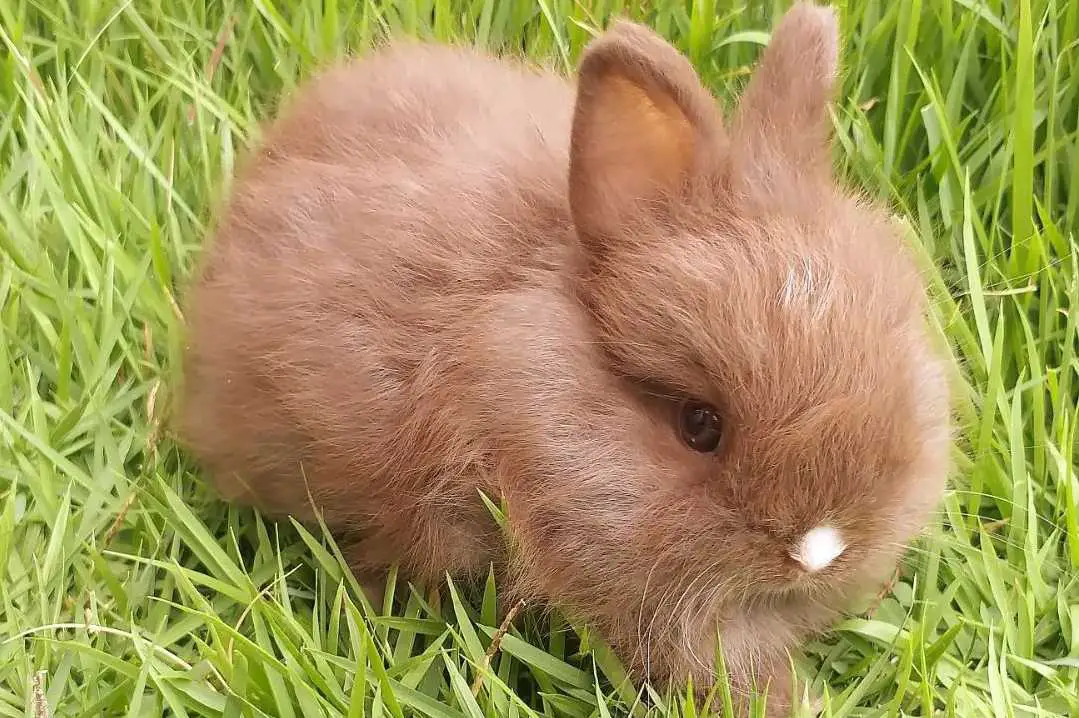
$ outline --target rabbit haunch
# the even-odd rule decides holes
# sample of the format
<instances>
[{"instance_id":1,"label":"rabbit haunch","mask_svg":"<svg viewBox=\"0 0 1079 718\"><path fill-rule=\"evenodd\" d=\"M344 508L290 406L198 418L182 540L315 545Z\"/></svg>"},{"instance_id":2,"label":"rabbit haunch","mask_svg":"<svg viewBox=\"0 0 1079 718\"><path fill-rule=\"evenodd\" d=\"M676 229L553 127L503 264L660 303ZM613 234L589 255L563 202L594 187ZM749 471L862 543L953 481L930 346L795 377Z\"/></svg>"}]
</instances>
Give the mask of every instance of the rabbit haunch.
<instances>
[{"instance_id":1,"label":"rabbit haunch","mask_svg":"<svg viewBox=\"0 0 1079 718\"><path fill-rule=\"evenodd\" d=\"M837 27L833 12L800 2L778 24L734 115L726 121L685 57L645 27L619 21L584 51L576 80L461 48L400 41L327 70L298 89L242 164L190 292L180 432L224 497L306 520L320 510L358 573L376 576L395 563L413 581L441 581L446 573L483 577L493 561L508 594L548 602L591 624L638 677L710 685L717 625L736 692L767 680L773 713L789 703L788 651L889 575L905 545L922 529L944 490L950 434L945 365L927 335L921 281L887 212L841 187L832 176L828 108L836 78ZM508 547L477 494L505 500L512 540Z\"/></svg>"}]
</instances>

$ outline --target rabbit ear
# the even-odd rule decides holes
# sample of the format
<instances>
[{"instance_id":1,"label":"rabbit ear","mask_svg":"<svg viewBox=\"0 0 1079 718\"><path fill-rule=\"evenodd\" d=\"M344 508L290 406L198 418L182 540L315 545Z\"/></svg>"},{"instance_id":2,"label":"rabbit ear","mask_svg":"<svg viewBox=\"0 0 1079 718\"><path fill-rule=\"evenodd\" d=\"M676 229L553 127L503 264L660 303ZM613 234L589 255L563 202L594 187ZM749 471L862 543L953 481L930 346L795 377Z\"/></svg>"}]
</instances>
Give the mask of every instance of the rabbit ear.
<instances>
[{"instance_id":1,"label":"rabbit ear","mask_svg":"<svg viewBox=\"0 0 1079 718\"><path fill-rule=\"evenodd\" d=\"M683 183L708 162L722 135L721 119L710 93L704 89L689 61L663 39L641 25L620 21L585 50L580 65L578 91L571 138L570 177L570 202L574 220L585 244L598 251L603 242L616 236L630 216L653 202L677 194Z\"/></svg>"},{"instance_id":2,"label":"rabbit ear","mask_svg":"<svg viewBox=\"0 0 1079 718\"><path fill-rule=\"evenodd\" d=\"M735 122L734 163L749 184L768 186L774 178L786 184L799 175L827 171L830 165L830 134L831 124L828 108L835 91L838 62L838 22L834 9L799 1L781 19L742 98Z\"/></svg>"}]
</instances>

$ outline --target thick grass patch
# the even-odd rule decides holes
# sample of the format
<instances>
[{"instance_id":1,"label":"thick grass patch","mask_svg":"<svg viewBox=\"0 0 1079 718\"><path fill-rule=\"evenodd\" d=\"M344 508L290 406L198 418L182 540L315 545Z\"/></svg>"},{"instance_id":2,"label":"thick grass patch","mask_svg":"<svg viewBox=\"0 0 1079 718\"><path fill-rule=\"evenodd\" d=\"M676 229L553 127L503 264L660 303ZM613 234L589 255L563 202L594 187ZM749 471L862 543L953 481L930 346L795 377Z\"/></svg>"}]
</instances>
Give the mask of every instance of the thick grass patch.
<instances>
[{"instance_id":1,"label":"thick grass patch","mask_svg":"<svg viewBox=\"0 0 1079 718\"><path fill-rule=\"evenodd\" d=\"M398 582L386 606L369 606L326 537L215 502L171 440L165 423L184 324L177 300L232 166L281 92L342 51L361 51L388 32L467 41L545 59L566 70L610 13L626 12L678 42L715 89L728 97L738 89L783 4L581 0L280 1L196 0L8 0L0 3L0 634L0 716L429 716L433 718L496 716L700 715L704 707L656 694L646 709L607 654L558 618L522 611L492 660L487 653L498 626L493 582L467 592L448 583L421 591ZM1079 223L1079 3L1062 0L848 0L843 4L844 92L836 112L841 161L851 177L890 201L907 220L936 300L936 323L956 352L962 425L953 486L930 537L913 548L900 576L878 605L807 647L801 669L830 716L1079 716L1079 483L1076 470L1079 286L1075 233Z\"/></svg>"}]
</instances>

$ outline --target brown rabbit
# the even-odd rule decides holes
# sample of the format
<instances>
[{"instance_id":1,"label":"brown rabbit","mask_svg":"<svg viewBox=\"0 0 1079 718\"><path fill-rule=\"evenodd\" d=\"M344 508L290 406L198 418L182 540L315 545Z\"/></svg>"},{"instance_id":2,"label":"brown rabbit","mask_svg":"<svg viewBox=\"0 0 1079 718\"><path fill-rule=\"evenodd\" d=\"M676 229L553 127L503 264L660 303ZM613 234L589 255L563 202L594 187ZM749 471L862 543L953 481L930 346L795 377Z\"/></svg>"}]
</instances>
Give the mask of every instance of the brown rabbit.
<instances>
[{"instance_id":1,"label":"brown rabbit","mask_svg":"<svg viewBox=\"0 0 1079 718\"><path fill-rule=\"evenodd\" d=\"M323 73L295 95L240 173L189 300L190 337L181 431L224 495L276 515L313 516L308 496L350 546L356 572L378 572L395 563L414 580L483 574L494 560L518 594L560 606L591 624L639 675L709 685L718 627L737 691L766 679L773 715L790 704L789 648L830 622L852 597L879 585L936 506L945 485L950 429L944 358L929 341L921 281L887 212L841 188L832 175L828 108L837 74L837 22L830 9L799 3L780 22L728 128L685 57L644 27L620 21L585 50L577 82L463 49L401 42ZM478 491L506 502L514 544L508 551Z\"/></svg>"}]
</instances>

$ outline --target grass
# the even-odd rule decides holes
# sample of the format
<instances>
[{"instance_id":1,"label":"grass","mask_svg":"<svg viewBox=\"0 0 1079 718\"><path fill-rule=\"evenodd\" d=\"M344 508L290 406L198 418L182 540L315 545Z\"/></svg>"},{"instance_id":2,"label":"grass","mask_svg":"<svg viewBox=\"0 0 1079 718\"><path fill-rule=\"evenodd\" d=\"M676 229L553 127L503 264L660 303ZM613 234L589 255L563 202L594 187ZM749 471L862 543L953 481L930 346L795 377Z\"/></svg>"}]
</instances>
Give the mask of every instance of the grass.
<instances>
[{"instance_id":1,"label":"grass","mask_svg":"<svg viewBox=\"0 0 1079 718\"><path fill-rule=\"evenodd\" d=\"M426 717L703 715L678 695L656 695L646 710L607 652L558 618L522 612L486 669L485 658L497 625L493 582L472 593L448 583L421 590L397 582L387 606L369 606L326 537L216 502L167 433L170 382L181 345L180 291L234 163L281 92L344 50L359 51L388 32L463 40L551 59L568 69L591 34L612 13L627 12L679 43L723 97L738 90L781 4L654 1L635 7L611 0L455 0L286 2L225 0L1 0L0 5L0 637L0 717L31 716L422 716ZM846 0L843 4L844 91L836 110L841 162L851 177L893 203L922 252L936 305L935 319L962 368L957 468L937 526L910 554L900 577L875 610L851 617L807 647L799 668L830 716L1079 716L1079 483L1076 469L1079 318L1079 67L1079 3L1063 0Z\"/></svg>"}]
</instances>

